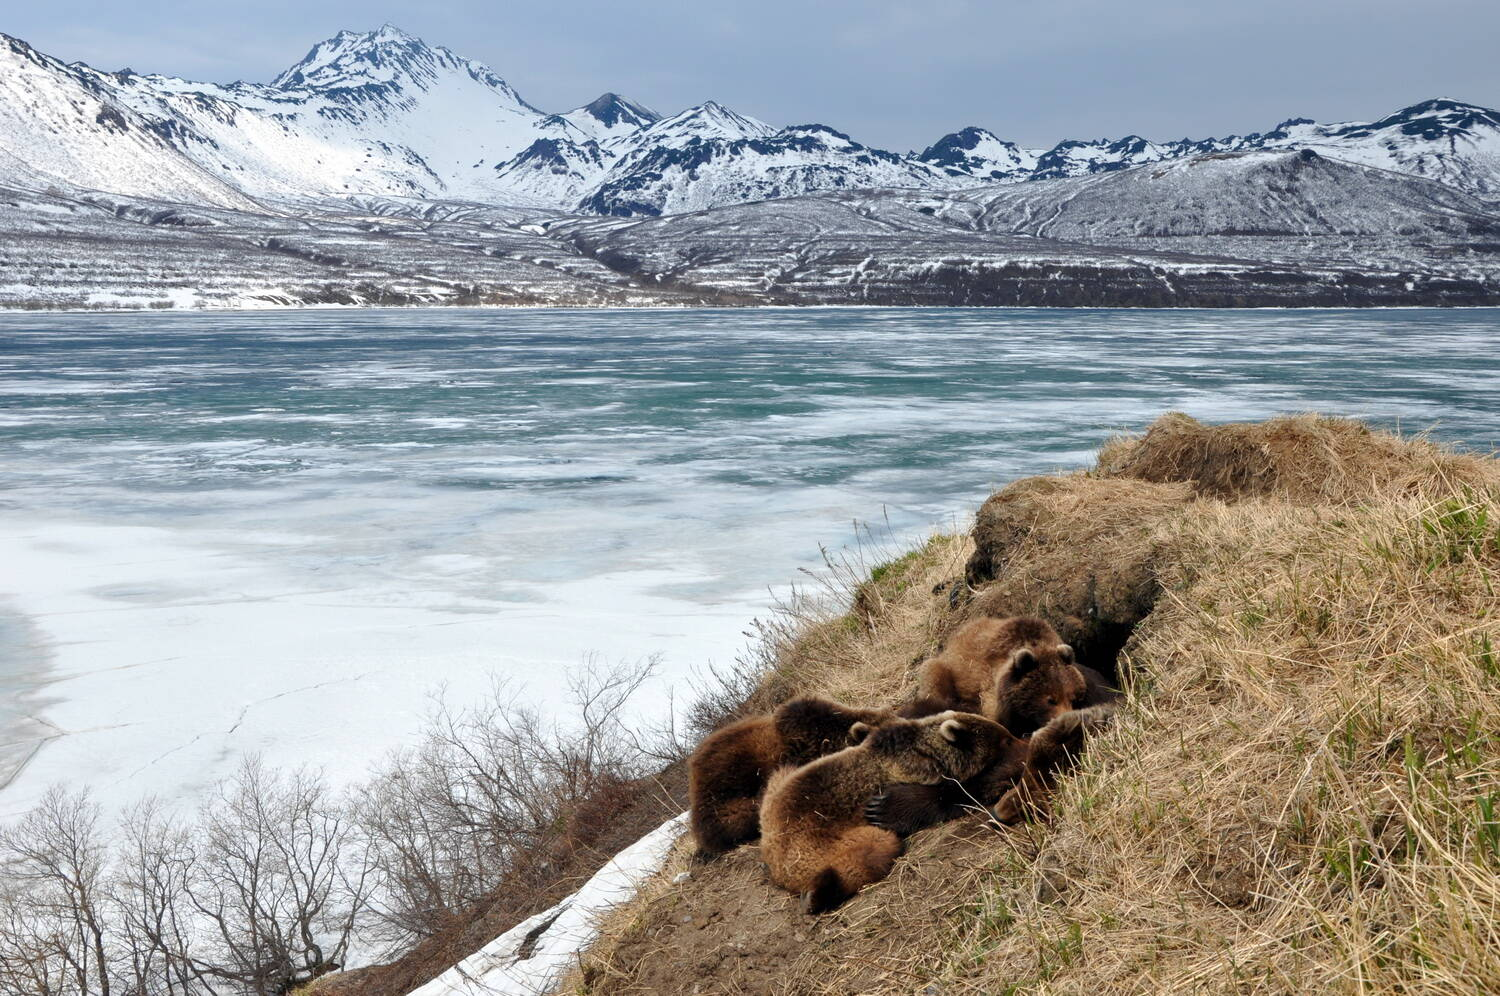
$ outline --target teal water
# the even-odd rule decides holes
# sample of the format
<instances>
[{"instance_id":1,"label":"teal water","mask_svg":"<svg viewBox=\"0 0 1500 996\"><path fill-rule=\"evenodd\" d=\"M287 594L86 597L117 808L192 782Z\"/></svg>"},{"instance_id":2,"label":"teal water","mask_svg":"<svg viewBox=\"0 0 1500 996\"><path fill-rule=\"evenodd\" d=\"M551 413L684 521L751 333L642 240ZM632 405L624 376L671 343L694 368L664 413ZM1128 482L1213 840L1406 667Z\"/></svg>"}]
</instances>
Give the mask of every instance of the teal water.
<instances>
[{"instance_id":1,"label":"teal water","mask_svg":"<svg viewBox=\"0 0 1500 996\"><path fill-rule=\"evenodd\" d=\"M866 518L885 505L928 516L952 510L998 480L1080 460L1110 429L1137 427L1170 408L1221 421L1302 410L1354 415L1486 449L1500 441L1499 311L1217 312L830 310L591 312L350 311L182 316L0 316L0 430L8 502L103 503L122 516L193 510L203 490L247 489L258 502L333 496L332 487L410 486L441 502L448 491L485 491L494 505L572 502L672 506L690 489L709 500L766 500L780 488L840 489L861 505L847 510Z\"/></svg>"},{"instance_id":2,"label":"teal water","mask_svg":"<svg viewBox=\"0 0 1500 996\"><path fill-rule=\"evenodd\" d=\"M731 658L748 620L825 547L853 543L858 520L889 542L956 519L1015 476L1082 464L1111 431L1140 428L1167 409L1219 422L1308 410L1353 416L1489 451L1500 444L1500 311L1211 312L1207 311L810 310L717 311L323 311L225 314L0 316L0 531L32 579L0 565L0 592L45 638L29 652L11 648L0 675L129 663L149 683L153 660L201 653L224 616L183 606L266 607L213 665L230 689L269 652L252 635L267 627L344 627L375 674L413 667L340 605L438 614L406 620L426 640L446 619L483 616L503 669L552 671L568 656L664 653L663 688L675 685L706 656ZM101 720L75 704L102 691L82 680L52 691L81 710L73 729ZM382 715L359 734L398 743L412 723ZM301 677L338 669L326 647L294 668ZM296 592L337 592L316 614ZM442 661L427 661L420 680L448 681ZM372 708L338 685L351 715ZM286 728L272 724L258 742L276 747ZM565 634L566 649L547 656L548 634ZM135 750L101 737L88 750ZM255 695L280 687L262 674ZM69 614L95 622L83 635Z\"/></svg>"}]
</instances>

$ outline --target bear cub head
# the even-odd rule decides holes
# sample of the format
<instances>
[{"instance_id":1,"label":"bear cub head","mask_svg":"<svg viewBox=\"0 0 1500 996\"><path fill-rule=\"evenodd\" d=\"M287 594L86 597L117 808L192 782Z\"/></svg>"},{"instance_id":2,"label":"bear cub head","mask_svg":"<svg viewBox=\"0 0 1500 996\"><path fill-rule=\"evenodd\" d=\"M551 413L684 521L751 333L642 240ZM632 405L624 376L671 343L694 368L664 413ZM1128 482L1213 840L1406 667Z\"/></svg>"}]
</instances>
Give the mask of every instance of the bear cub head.
<instances>
[{"instance_id":1,"label":"bear cub head","mask_svg":"<svg viewBox=\"0 0 1500 996\"><path fill-rule=\"evenodd\" d=\"M919 719L897 719L870 732L861 747L887 768L891 781L935 785L949 778L964 782L1001 759L1014 738L999 724L976 714L948 711Z\"/></svg>"},{"instance_id":2,"label":"bear cub head","mask_svg":"<svg viewBox=\"0 0 1500 996\"><path fill-rule=\"evenodd\" d=\"M985 714L996 717L1012 732L1024 736L1044 727L1054 719L1084 704L1088 691L1088 684L1069 644L1058 643L1035 643L1016 649L996 677L995 685L985 705Z\"/></svg>"}]
</instances>

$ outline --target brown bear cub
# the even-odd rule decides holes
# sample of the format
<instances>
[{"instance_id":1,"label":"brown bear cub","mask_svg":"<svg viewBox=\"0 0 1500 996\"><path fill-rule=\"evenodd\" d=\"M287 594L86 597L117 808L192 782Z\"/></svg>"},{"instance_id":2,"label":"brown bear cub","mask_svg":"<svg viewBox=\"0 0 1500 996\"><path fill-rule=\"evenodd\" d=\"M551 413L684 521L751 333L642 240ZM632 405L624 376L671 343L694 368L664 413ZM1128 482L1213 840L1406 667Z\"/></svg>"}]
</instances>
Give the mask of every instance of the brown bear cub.
<instances>
[{"instance_id":1,"label":"brown bear cub","mask_svg":"<svg viewBox=\"0 0 1500 996\"><path fill-rule=\"evenodd\" d=\"M994 805L993 814L999 822L1010 824L1029 818L1044 816L1048 811L1048 801L1059 776L1074 767L1083 751L1086 739L1099 731L1111 720L1117 707L1111 702L1065 713L1030 737L1028 755L1021 779Z\"/></svg>"},{"instance_id":2,"label":"brown bear cub","mask_svg":"<svg viewBox=\"0 0 1500 996\"><path fill-rule=\"evenodd\" d=\"M907 717L949 709L971 711L995 720L1014 733L1023 737L1062 713L1075 707L1087 691L1087 680L1076 664L1072 648L1063 642L1053 628L1043 620L1034 617L984 618L968 621L955 632L940 653L924 662L920 671L918 698L898 712Z\"/></svg>"},{"instance_id":3,"label":"brown bear cub","mask_svg":"<svg viewBox=\"0 0 1500 996\"><path fill-rule=\"evenodd\" d=\"M775 885L802 895L804 911L815 914L837 907L864 886L884 878L903 849L900 838L891 831L872 826L863 818L868 798L893 781L935 784L946 778L965 781L992 764L1015 740L998 724L974 714L947 712L921 719L893 721L875 730L862 744L839 751L798 769L784 768L772 775L762 806L762 854Z\"/></svg>"},{"instance_id":4,"label":"brown bear cub","mask_svg":"<svg viewBox=\"0 0 1500 996\"><path fill-rule=\"evenodd\" d=\"M818 697L803 697L786 702L771 714L742 719L713 733L702 742L688 760L690 824L698 848L696 857L703 862L759 837L759 799L772 772L785 765L801 765L862 741L870 730L894 718L889 710L852 708Z\"/></svg>"},{"instance_id":5,"label":"brown bear cub","mask_svg":"<svg viewBox=\"0 0 1500 996\"><path fill-rule=\"evenodd\" d=\"M929 827L961 817L968 811L991 807L1023 776L1030 753L1027 740L1011 736L995 761L967 780L945 779L937 784L890 784L868 800L865 812L866 822L905 837Z\"/></svg>"},{"instance_id":6,"label":"brown bear cub","mask_svg":"<svg viewBox=\"0 0 1500 996\"><path fill-rule=\"evenodd\" d=\"M1045 621L1027 616L1004 619L986 618L969 621L956 632L940 654L923 664L919 698L898 710L898 716L913 717L948 708L977 708L1016 736L1025 737L1071 710L1119 695L1095 670L1077 664L1072 650ZM1025 758L1008 756L963 785L949 781L936 785L895 785L869 802L868 821L904 836L962 815L967 809L993 806L1021 774ZM977 683L987 674L989 685L981 689Z\"/></svg>"}]
</instances>

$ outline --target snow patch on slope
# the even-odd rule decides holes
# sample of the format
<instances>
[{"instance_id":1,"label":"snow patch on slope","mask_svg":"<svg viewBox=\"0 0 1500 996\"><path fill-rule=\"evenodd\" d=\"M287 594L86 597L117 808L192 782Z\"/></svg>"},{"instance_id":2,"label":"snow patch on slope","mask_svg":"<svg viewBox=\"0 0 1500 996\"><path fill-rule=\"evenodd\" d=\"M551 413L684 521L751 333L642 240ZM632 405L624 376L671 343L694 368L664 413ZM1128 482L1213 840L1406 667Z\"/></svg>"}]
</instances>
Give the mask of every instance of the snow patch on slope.
<instances>
[{"instance_id":1,"label":"snow patch on slope","mask_svg":"<svg viewBox=\"0 0 1500 996\"><path fill-rule=\"evenodd\" d=\"M661 868L673 845L686 829L687 813L682 813L616 855L579 890L551 908L525 920L487 944L484 948L413 992L411 996L534 996L551 991L598 936L600 921L617 906L632 899L638 888Z\"/></svg>"}]
</instances>

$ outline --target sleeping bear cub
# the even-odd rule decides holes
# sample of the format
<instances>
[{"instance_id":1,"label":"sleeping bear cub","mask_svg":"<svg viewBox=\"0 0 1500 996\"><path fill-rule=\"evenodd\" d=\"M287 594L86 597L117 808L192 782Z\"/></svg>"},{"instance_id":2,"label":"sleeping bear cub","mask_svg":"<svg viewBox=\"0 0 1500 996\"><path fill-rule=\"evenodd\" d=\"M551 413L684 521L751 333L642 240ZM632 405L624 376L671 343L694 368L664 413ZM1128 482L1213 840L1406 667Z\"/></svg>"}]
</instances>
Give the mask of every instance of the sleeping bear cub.
<instances>
[{"instance_id":1,"label":"sleeping bear cub","mask_svg":"<svg viewBox=\"0 0 1500 996\"><path fill-rule=\"evenodd\" d=\"M1070 646L1064 643L1050 624L1039 618L1019 616L1006 618L984 617L968 621L954 632L941 651L920 666L918 699L899 710L902 715L914 717L948 709L971 711L999 722L1016 735L1026 736L1062 713L1077 707L1088 692L1088 681Z\"/></svg>"},{"instance_id":2,"label":"sleeping bear cub","mask_svg":"<svg viewBox=\"0 0 1500 996\"><path fill-rule=\"evenodd\" d=\"M859 742L874 728L894 718L889 710L852 708L820 697L807 696L788 701L770 714L743 719L716 731L703 741L689 759L690 826L697 845L697 860L708 861L759 836L759 799L772 772L781 767L801 765Z\"/></svg>"},{"instance_id":3,"label":"sleeping bear cub","mask_svg":"<svg viewBox=\"0 0 1500 996\"><path fill-rule=\"evenodd\" d=\"M775 885L803 896L803 910L814 915L837 907L864 886L886 877L903 848L900 836L869 824L864 817L867 800L889 783L906 782L933 785L946 779L967 780L1010 751L1024 757L1025 746L998 724L977 715L952 711L916 720L896 719L873 731L865 741L796 769L782 768L771 777L761 808L762 854Z\"/></svg>"}]
</instances>

